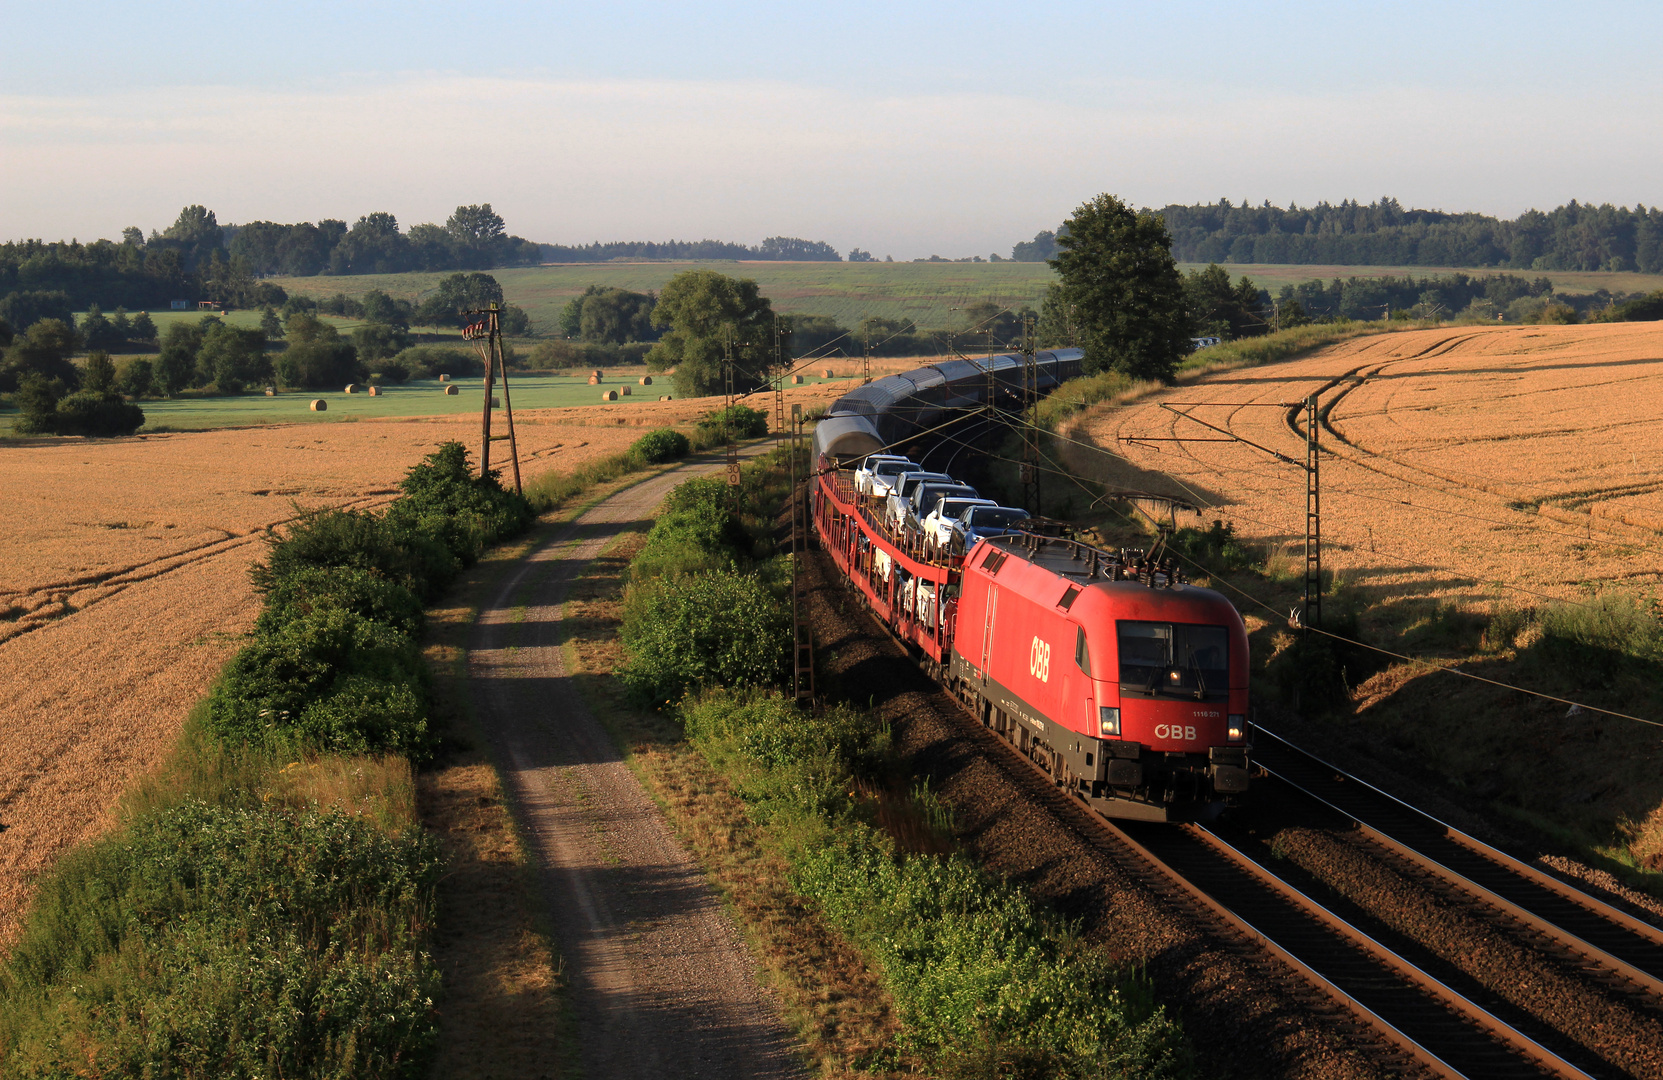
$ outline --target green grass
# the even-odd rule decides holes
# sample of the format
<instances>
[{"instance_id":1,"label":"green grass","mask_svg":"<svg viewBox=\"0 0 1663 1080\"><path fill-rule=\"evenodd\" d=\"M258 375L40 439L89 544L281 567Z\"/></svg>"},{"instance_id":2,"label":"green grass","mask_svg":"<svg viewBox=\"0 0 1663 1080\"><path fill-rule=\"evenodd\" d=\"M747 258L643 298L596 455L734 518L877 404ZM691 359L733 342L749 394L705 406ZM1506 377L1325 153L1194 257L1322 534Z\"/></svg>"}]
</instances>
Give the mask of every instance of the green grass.
<instances>
[{"instance_id":1,"label":"green grass","mask_svg":"<svg viewBox=\"0 0 1663 1080\"><path fill-rule=\"evenodd\" d=\"M674 274L694 267L757 280L778 311L830 316L849 327L868 315L911 319L925 328L956 327L964 322L959 309L972 302L989 299L1011 306L1038 305L1054 275L1043 263L805 263L713 261L568 264L491 271L503 286L506 300L526 309L539 332L551 333L563 305L590 285L622 287L636 291L659 291ZM291 293L322 298L342 291L355 296L375 288L413 301L434 288L444 273L272 279Z\"/></svg>"},{"instance_id":2,"label":"green grass","mask_svg":"<svg viewBox=\"0 0 1663 1080\"><path fill-rule=\"evenodd\" d=\"M694 268L712 269L732 276L755 278L779 312L830 316L849 328L868 315L911 319L924 328L957 328L964 322L960 309L977 300L992 300L1014 308L1026 303L1037 308L1054 276L1045 263L811 263L710 261L706 262L630 262L554 265L493 270L509 302L525 308L540 333L551 333L563 304L590 285L621 287L637 291L658 291L675 273ZM1314 279L1400 277L1408 273L1420 278L1461 272L1479 276L1508 272L1534 279L1542 273L1488 268L1224 264L1234 278L1245 274L1269 290ZM404 274L272 279L293 294L322 298L341 292L357 297L373 288L414 301L432 290L445 273L408 273ZM1560 291L1584 293L1604 288L1617 293L1663 289L1663 274L1552 271L1546 274ZM1204 264L1180 263L1181 271L1200 269Z\"/></svg>"},{"instance_id":3,"label":"green grass","mask_svg":"<svg viewBox=\"0 0 1663 1080\"><path fill-rule=\"evenodd\" d=\"M346 394L339 389L286 391L272 398L259 393L231 397L184 398L140 401L147 423L141 431L192 430L271 424L347 422L366 419L478 414L482 408L482 385L478 379L458 380L458 395L446 396L438 380L418 380L383 388L382 395ZM608 380L603 387L589 386L586 375L510 375L511 402L517 410L580 406L629 411L635 402L656 402L660 394L674 392L667 379L648 387L635 386L636 368L627 376ZM626 380L635 394L610 403L600 401L601 389L620 389ZM320 398L328 402L328 410L319 414L309 410L310 401ZM816 378L805 379L804 385L828 381ZM16 414L6 413L0 425Z\"/></svg>"}]
</instances>

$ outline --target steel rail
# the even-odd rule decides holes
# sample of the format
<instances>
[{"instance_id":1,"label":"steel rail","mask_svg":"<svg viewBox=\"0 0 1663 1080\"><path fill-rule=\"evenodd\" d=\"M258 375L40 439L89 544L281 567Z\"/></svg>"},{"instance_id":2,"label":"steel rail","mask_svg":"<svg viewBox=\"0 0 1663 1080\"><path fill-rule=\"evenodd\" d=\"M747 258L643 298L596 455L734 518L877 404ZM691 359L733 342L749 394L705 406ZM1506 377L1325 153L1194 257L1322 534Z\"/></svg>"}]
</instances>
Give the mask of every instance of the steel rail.
<instances>
[{"instance_id":1,"label":"steel rail","mask_svg":"<svg viewBox=\"0 0 1663 1080\"><path fill-rule=\"evenodd\" d=\"M1461 1080L1491 1080L1496 1077L1549 1075L1579 1080L1591 1080L1589 1074L1367 934L1212 832L1201 827L1152 826L1152 835L1179 833L1194 838L1213 863L1212 874L1234 875L1231 887L1210 889L1130 834L1138 827L1105 818L1077 797L1057 789L1052 774L999 733L984 725L969 706L942 686L943 691L964 711L974 728L1015 756L1119 847L1144 862L1236 931L1280 960L1324 996L1340 1004L1392 1045L1436 1074ZM1239 912L1255 889L1263 918ZM875 616L872 621L910 657L911 649ZM1265 925L1277 902L1291 910L1280 913L1283 926ZM850 585L832 566L836 578Z\"/></svg>"},{"instance_id":2,"label":"steel rail","mask_svg":"<svg viewBox=\"0 0 1663 1080\"><path fill-rule=\"evenodd\" d=\"M1663 931L1485 842L1330 763L1259 725L1254 731L1277 742L1267 763L1263 746L1255 746L1255 763L1281 782L1355 822L1368 837L1411 862L1627 980L1654 998L1663 998ZM1334 779L1326 785L1293 775L1298 767L1277 766L1278 748L1308 760ZM1503 874L1498 879L1492 871L1487 885L1474 875L1488 869ZM1394 825L1379 809L1381 803L1400 818ZM1431 834L1416 838L1411 834L1419 829ZM1376 808L1358 805L1366 800L1376 802ZM1436 853L1440 844L1454 850ZM1350 794L1361 788L1362 798ZM1465 868L1450 864L1465 861Z\"/></svg>"}]
</instances>

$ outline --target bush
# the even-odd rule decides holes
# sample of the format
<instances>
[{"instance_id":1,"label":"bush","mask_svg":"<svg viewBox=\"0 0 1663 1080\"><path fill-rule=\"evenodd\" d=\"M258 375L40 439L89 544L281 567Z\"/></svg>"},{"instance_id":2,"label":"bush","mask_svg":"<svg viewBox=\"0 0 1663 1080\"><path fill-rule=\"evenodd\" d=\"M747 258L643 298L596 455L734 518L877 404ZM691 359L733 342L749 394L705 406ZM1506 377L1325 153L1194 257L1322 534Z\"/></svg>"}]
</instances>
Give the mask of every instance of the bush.
<instances>
[{"instance_id":1,"label":"bush","mask_svg":"<svg viewBox=\"0 0 1663 1080\"><path fill-rule=\"evenodd\" d=\"M1137 983L1122 983L1104 961L1074 949L1063 929L1044 915L1019 887L992 880L963 857L914 856L899 860L887 838L867 827L851 826L838 841L802 852L794 861L793 884L801 895L814 898L830 922L879 963L905 1029L901 1041L936 1058L963 1055L989 1045L1022 1047L1046 1076L1180 1076L1186 1071L1180 1032Z\"/></svg>"},{"instance_id":2,"label":"bush","mask_svg":"<svg viewBox=\"0 0 1663 1080\"><path fill-rule=\"evenodd\" d=\"M329 609L342 610L385 625L411 637L418 635L425 619L421 602L410 590L363 569L346 567L313 567L300 568L275 580L265 598L263 610L255 625L256 635L274 633L293 620Z\"/></svg>"},{"instance_id":3,"label":"bush","mask_svg":"<svg viewBox=\"0 0 1663 1080\"><path fill-rule=\"evenodd\" d=\"M759 810L764 821L786 811L804 813L830 820L845 817L852 810L855 773L876 771L889 747L888 733L865 715L846 706L833 707L818 715L807 714L788 698L775 691L734 692L715 689L681 708L687 737L706 759L728 776L738 794Z\"/></svg>"},{"instance_id":4,"label":"bush","mask_svg":"<svg viewBox=\"0 0 1663 1080\"><path fill-rule=\"evenodd\" d=\"M689 439L682 433L670 428L651 430L636 440L629 451L648 463L661 463L682 458L689 453L691 446Z\"/></svg>"},{"instance_id":5,"label":"bush","mask_svg":"<svg viewBox=\"0 0 1663 1080\"><path fill-rule=\"evenodd\" d=\"M789 614L756 575L727 571L715 571L674 576L631 587L626 597L622 639L631 656L619 673L626 686L640 699L659 704L677 701L690 691L710 686L742 687L774 684L783 676L792 640Z\"/></svg>"},{"instance_id":6,"label":"bush","mask_svg":"<svg viewBox=\"0 0 1663 1080\"><path fill-rule=\"evenodd\" d=\"M425 670L413 640L395 629L340 608L324 608L294 619L255 640L232 658L208 698L207 729L224 739L260 745L297 745L340 753L392 751L420 757L429 749L425 708Z\"/></svg>"},{"instance_id":7,"label":"bush","mask_svg":"<svg viewBox=\"0 0 1663 1080\"><path fill-rule=\"evenodd\" d=\"M268 561L254 566L250 573L259 592L270 592L283 577L305 568L358 568L402 586L426 601L453 578L459 567L456 559L444 545L426 536L401 533L373 514L348 509L308 512L281 534L269 529L266 539L269 546Z\"/></svg>"},{"instance_id":8,"label":"bush","mask_svg":"<svg viewBox=\"0 0 1663 1080\"><path fill-rule=\"evenodd\" d=\"M494 471L488 476L475 476L468 451L459 442L449 441L408 471L401 485L403 493L387 510L386 526L398 533L419 535L440 543L464 565L471 565L489 544L525 529L533 515L529 502L520 495L503 490Z\"/></svg>"},{"instance_id":9,"label":"bush","mask_svg":"<svg viewBox=\"0 0 1663 1080\"><path fill-rule=\"evenodd\" d=\"M361 817L319 812L289 813L216 807L189 802L132 821L125 830L68 855L42 885L31 920L0 975L8 1008L0 1012L0 1046L6 1047L5 1076L401 1077L417 1075L437 1032L431 1003L439 976L423 949L441 862L433 842L419 830L389 837Z\"/></svg>"},{"instance_id":10,"label":"bush","mask_svg":"<svg viewBox=\"0 0 1663 1080\"><path fill-rule=\"evenodd\" d=\"M768 435L768 418L765 412L739 403L724 409L714 411L697 422L697 429L704 438L707 445L716 440L724 440L730 433L734 439L758 438Z\"/></svg>"},{"instance_id":11,"label":"bush","mask_svg":"<svg viewBox=\"0 0 1663 1080\"><path fill-rule=\"evenodd\" d=\"M298 341L291 332L291 342L277 358L275 369L279 380L287 387L340 387L359 379L363 373L355 348L350 343L328 340Z\"/></svg>"},{"instance_id":12,"label":"bush","mask_svg":"<svg viewBox=\"0 0 1663 1080\"><path fill-rule=\"evenodd\" d=\"M119 393L111 392L83 391L68 396L58 402L54 414L51 418L52 427L58 434L92 436L130 436L144 423L145 415L139 406L126 402Z\"/></svg>"},{"instance_id":13,"label":"bush","mask_svg":"<svg viewBox=\"0 0 1663 1080\"><path fill-rule=\"evenodd\" d=\"M136 398L149 396L154 393L154 367L150 360L142 358L127 360L117 371L115 385L117 391L127 396Z\"/></svg>"},{"instance_id":14,"label":"bush","mask_svg":"<svg viewBox=\"0 0 1663 1080\"><path fill-rule=\"evenodd\" d=\"M461 348L437 345L422 345L404 349L382 364L381 370L388 372L396 369L405 372L407 378L435 378L441 374L456 377L483 375L483 364L477 354Z\"/></svg>"}]
</instances>

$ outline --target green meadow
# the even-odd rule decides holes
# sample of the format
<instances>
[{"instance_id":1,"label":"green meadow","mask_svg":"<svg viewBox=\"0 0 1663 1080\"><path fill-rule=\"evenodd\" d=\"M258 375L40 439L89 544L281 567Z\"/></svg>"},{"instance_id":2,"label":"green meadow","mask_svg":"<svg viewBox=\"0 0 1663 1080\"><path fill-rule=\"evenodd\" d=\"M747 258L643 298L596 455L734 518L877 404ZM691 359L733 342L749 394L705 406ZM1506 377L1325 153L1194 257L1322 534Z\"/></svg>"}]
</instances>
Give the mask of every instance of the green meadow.
<instances>
[{"instance_id":1,"label":"green meadow","mask_svg":"<svg viewBox=\"0 0 1663 1080\"><path fill-rule=\"evenodd\" d=\"M705 262L620 262L549 265L491 271L503 287L507 301L526 309L539 333L551 333L563 305L590 285L618 287L642 292L659 291L674 274L695 268L755 279L780 312L829 316L848 328L871 315L910 320L927 329L952 329L963 324L962 308L971 303L987 299L1009 307L1038 306L1055 275L1044 263L866 263L709 261ZM1232 276L1246 275L1268 290L1313 279L1438 276L1461 272L1479 276L1511 271L1534 279L1541 272L1488 268L1225 264ZM407 273L403 274L273 279L291 293L319 298L342 292L355 297L375 288L414 301L433 289L445 273ZM1592 292L1602 287L1613 292L1651 291L1663 287L1663 275L1557 271L1546 273L1563 292ZM1200 269L1202 264L1179 264L1182 271Z\"/></svg>"},{"instance_id":2,"label":"green meadow","mask_svg":"<svg viewBox=\"0 0 1663 1080\"><path fill-rule=\"evenodd\" d=\"M284 392L270 398L260 393L225 397L187 397L139 402L145 413L145 430L191 430L271 424L345 422L374 418L434 416L481 413L483 404L482 379L470 378L447 384L427 379L383 387L378 397L362 393L346 394L340 390ZM586 371L580 375L511 374L509 386L514 410L585 406L627 411L634 402L656 402L661 394L673 393L668 377L656 376L657 385L642 387L635 383L644 369L632 366L599 386L588 385ZM614 403L601 401L603 390L620 390L620 399ZM327 411L314 413L309 406L317 398L327 402ZM815 376L804 378L804 386L827 381ZM445 395L444 386L456 385L457 395ZM5 424L15 413L0 414L0 424ZM621 395L625 385L633 392L629 398ZM500 382L495 396L502 398Z\"/></svg>"}]
</instances>

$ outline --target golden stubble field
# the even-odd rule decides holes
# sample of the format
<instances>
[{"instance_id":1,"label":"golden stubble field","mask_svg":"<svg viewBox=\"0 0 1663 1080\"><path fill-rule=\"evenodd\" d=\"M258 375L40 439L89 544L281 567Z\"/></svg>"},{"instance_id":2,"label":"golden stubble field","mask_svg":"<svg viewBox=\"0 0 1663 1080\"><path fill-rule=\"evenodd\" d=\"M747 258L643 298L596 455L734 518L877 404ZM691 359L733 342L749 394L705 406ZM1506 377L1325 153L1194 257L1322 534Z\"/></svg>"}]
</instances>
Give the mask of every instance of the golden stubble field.
<instances>
[{"instance_id":1,"label":"golden stubble field","mask_svg":"<svg viewBox=\"0 0 1663 1080\"><path fill-rule=\"evenodd\" d=\"M0 947L16 933L32 880L70 845L108 827L113 803L134 778L157 764L175 740L183 721L259 613L247 569L264 554L263 530L293 517L298 507L374 507L390 501L404 472L443 441L457 439L478 455L478 418L442 418L271 426L107 440L48 439L0 444ZM527 481L547 471L566 471L624 449L647 427L689 422L720 404L719 398L516 412L522 469ZM850 385L830 383L788 390L788 401L810 405L833 399Z\"/></svg>"},{"instance_id":2,"label":"golden stubble field","mask_svg":"<svg viewBox=\"0 0 1663 1080\"><path fill-rule=\"evenodd\" d=\"M1499 595L1525 607L1544 597L1573 600L1609 583L1654 586L1663 570L1663 323L1583 326L1463 327L1411 331L1354 339L1293 362L1214 375L1076 420L1070 434L1110 453L1067 446L1071 466L1115 486L1172 495L1203 506L1202 519L1224 518L1245 536L1263 543L1299 543L1305 528L1303 409L1263 407L1318 395L1326 420L1320 434L1324 567L1380 593L1489 599ZM1125 442L1138 437L1220 439L1219 434L1174 413L1176 408L1301 463L1295 468L1241 442Z\"/></svg>"}]
</instances>

